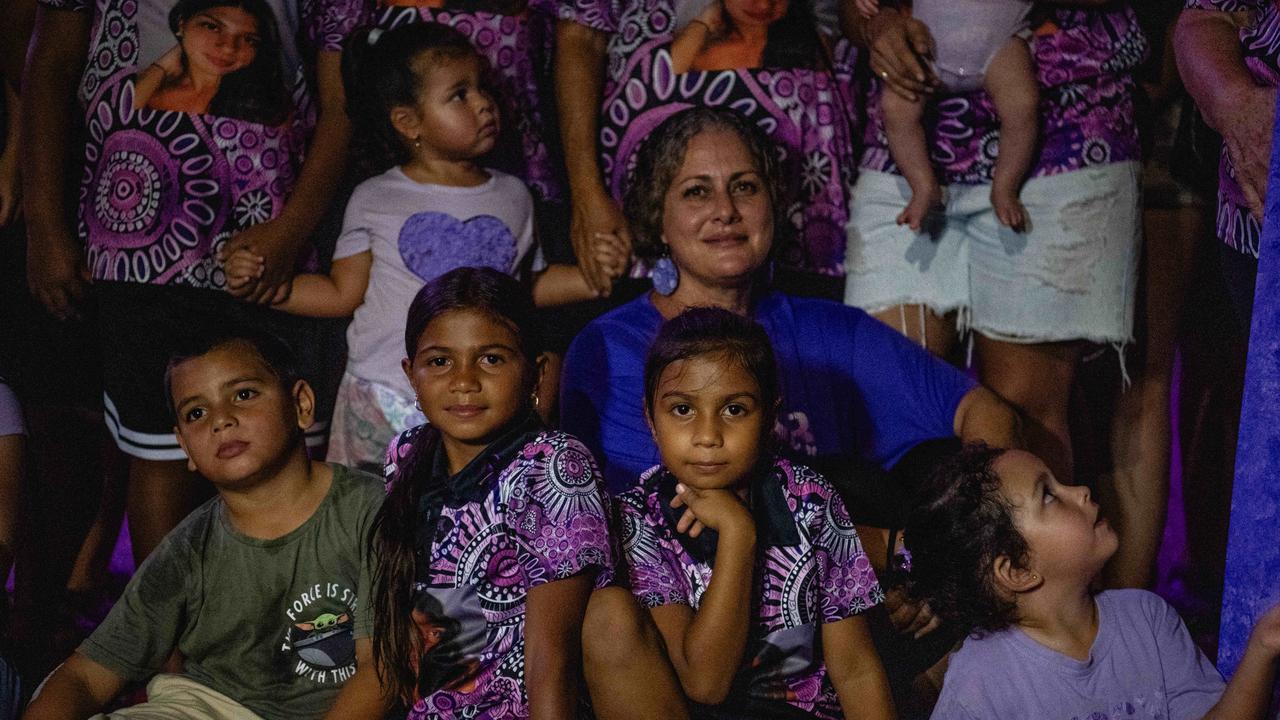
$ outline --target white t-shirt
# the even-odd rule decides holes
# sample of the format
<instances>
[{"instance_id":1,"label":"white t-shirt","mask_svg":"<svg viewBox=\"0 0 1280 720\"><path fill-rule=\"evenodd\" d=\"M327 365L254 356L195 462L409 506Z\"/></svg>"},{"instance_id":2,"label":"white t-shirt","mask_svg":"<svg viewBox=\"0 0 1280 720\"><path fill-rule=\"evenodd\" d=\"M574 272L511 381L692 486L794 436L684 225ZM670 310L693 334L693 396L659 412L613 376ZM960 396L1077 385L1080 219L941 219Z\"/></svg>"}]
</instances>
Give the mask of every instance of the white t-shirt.
<instances>
[{"instance_id":1,"label":"white t-shirt","mask_svg":"<svg viewBox=\"0 0 1280 720\"><path fill-rule=\"evenodd\" d=\"M343 229L334 252L335 261L371 250L373 259L368 288L348 330L348 373L408 394L411 392L399 364L405 353L403 337L407 311L415 295L425 283L453 269L466 266L490 267L519 277L529 252L533 250L531 270L540 271L546 265L535 245L533 203L529 191L518 178L489 168L490 180L475 187L457 187L420 183L408 178L398 166L357 186L346 208Z\"/></svg>"}]
</instances>

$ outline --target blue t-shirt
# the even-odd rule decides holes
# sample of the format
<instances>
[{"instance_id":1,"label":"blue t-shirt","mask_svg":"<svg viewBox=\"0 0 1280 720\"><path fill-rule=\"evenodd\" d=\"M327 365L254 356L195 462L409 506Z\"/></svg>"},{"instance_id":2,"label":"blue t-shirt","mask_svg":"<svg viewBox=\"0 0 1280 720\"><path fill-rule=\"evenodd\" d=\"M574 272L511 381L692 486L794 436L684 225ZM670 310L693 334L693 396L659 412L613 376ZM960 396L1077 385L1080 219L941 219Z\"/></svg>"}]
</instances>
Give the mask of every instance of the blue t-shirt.
<instances>
[{"instance_id":1,"label":"blue t-shirt","mask_svg":"<svg viewBox=\"0 0 1280 720\"><path fill-rule=\"evenodd\" d=\"M976 385L974 381L862 311L838 303L771 293L759 300L752 315L771 338L778 365L782 395L776 434L795 456L857 455L888 468L919 441L954 435L954 415L962 397ZM647 294L594 320L574 340L565 358L561 396L562 429L582 440L601 463L608 489L615 494L634 487L641 472L661 462L644 417L643 372L645 359L663 321Z\"/></svg>"}]
</instances>

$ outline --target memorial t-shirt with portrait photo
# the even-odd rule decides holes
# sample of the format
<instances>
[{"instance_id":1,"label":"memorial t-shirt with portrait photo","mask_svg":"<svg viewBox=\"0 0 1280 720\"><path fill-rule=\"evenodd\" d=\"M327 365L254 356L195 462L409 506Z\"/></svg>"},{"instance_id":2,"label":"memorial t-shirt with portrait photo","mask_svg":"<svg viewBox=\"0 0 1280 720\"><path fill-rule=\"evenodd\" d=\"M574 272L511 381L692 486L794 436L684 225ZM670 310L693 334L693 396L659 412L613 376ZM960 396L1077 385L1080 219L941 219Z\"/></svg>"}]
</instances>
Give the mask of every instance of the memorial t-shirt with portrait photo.
<instances>
[{"instance_id":1,"label":"memorial t-shirt with portrait photo","mask_svg":"<svg viewBox=\"0 0 1280 720\"><path fill-rule=\"evenodd\" d=\"M850 42L823 32L816 21L803 42L775 42L781 61L766 48L758 66L739 66L734 69L699 69L696 61L687 70L673 59L673 44L707 6L709 0L561 0L560 17L608 34L607 70L601 110L599 138L604 184L615 198L621 198L639 146L662 121L684 109L695 106L726 107L738 111L765 130L777 144L788 180L786 207L781 209L795 231L778 246L777 258L783 267L836 276L842 275L846 242L844 226L848 219L849 189L856 173L855 144L861 118L854 110L856 50Z\"/></svg>"},{"instance_id":2,"label":"memorial t-shirt with portrait photo","mask_svg":"<svg viewBox=\"0 0 1280 720\"><path fill-rule=\"evenodd\" d=\"M40 0L49 8L93 13L87 61L78 89L84 110L85 142L79 198L78 231L86 246L88 267L94 280L222 289L227 281L215 254L233 234L279 215L292 189L318 115L313 97L314 57L317 52L339 52L347 35L371 16L369 0Z\"/></svg>"}]
</instances>

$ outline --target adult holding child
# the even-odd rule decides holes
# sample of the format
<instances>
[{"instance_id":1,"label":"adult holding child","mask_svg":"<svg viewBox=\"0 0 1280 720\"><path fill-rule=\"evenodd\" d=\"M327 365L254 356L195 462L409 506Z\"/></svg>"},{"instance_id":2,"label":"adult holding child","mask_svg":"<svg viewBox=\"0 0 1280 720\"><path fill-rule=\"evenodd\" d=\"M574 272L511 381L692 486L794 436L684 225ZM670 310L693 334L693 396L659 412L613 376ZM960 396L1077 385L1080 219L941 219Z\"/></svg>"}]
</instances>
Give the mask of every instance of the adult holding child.
<instances>
[{"instance_id":1,"label":"adult holding child","mask_svg":"<svg viewBox=\"0 0 1280 720\"><path fill-rule=\"evenodd\" d=\"M571 196L571 235L576 252L596 284L606 284L606 269L592 265L590 248L601 235L615 235L630 243L637 229L630 227L619 204L640 143L666 118L690 106L732 107L759 125L782 147L792 192L777 202L777 211L795 231L778 243L779 281L794 271L805 273L805 290L838 296L845 243L841 229L848 212L847 188L854 174L857 118L852 111L855 52L848 41L831 38L819 29L811 3L792 0L575 0L561 5L554 70Z\"/></svg>"},{"instance_id":2,"label":"adult holding child","mask_svg":"<svg viewBox=\"0 0 1280 720\"><path fill-rule=\"evenodd\" d=\"M873 83L868 99L867 146L854 192L848 234L846 303L863 308L943 356L957 339L956 325L975 331L975 350L982 381L1023 412L1029 445L1065 480L1072 477L1072 454L1067 422L1067 401L1085 341L1122 346L1131 340L1140 233L1138 144L1131 72L1146 53L1146 41L1130 8L1124 2L1064 0L1046 4L1032 21L1032 48L1041 99L1038 155L1018 196L1029 219L1024 233L1001 224L988 199L999 150L999 119L989 96L976 92L936 98L936 120L930 129L930 155L950 196L919 232L898 224L911 193L891 157L883 126L882 98L889 93L910 101L940 93L932 65L934 34L956 28L930 28L902 7L882 7L869 18L860 15L852 1L841 6L845 32L869 49Z\"/></svg>"}]
</instances>

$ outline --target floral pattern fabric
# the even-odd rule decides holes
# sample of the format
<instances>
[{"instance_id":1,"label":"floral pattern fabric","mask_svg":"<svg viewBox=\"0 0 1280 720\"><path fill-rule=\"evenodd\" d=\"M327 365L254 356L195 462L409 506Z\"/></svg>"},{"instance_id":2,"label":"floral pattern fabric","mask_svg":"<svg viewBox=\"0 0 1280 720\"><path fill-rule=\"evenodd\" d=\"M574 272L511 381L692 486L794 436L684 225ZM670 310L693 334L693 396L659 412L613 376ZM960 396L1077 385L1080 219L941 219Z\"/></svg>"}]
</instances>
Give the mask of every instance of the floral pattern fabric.
<instances>
[{"instance_id":1,"label":"floral pattern fabric","mask_svg":"<svg viewBox=\"0 0 1280 720\"><path fill-rule=\"evenodd\" d=\"M855 48L846 40L830 40L830 71L771 68L674 73L670 48L676 32L674 0L563 0L559 17L608 33L608 66L600 122L601 161L606 187L620 200L639 145L661 122L681 110L697 105L734 108L756 122L780 145L791 194L785 212L795 229L794 237L780 249L779 260L784 266L830 275L843 275L844 225L848 218L848 191L856 171L855 140L860 118L851 111L856 93L854 80Z\"/></svg>"},{"instance_id":2,"label":"floral pattern fabric","mask_svg":"<svg viewBox=\"0 0 1280 720\"><path fill-rule=\"evenodd\" d=\"M308 63L300 59L284 79L292 98L287 120L276 127L232 117L135 107L135 71L152 61L143 57L145 44L174 41L170 38L144 37L139 28L144 19L154 33L157 17L166 17L173 3L142 0L40 0L53 9L93 13L88 60L79 86L87 133L79 196L78 231L86 246L88 267L94 279L224 289L227 278L214 256L234 233L278 216L295 183L302 157L317 117L308 80L312 73ZM288 1L270 4L289 54L301 59L317 51L339 52L346 36L369 17L365 0L307 0L295 6Z\"/></svg>"},{"instance_id":3,"label":"floral pattern fabric","mask_svg":"<svg viewBox=\"0 0 1280 720\"><path fill-rule=\"evenodd\" d=\"M502 130L497 148L486 160L486 164L508 172L524 181L540 201L563 201L563 181L555 126L550 122L554 117L550 62L554 45L555 8L542 1L536 0L515 14L444 8L390 6L378 8L376 24L386 30L415 21L436 22L450 25L469 37L475 47L487 61L500 104Z\"/></svg>"},{"instance_id":4,"label":"floral pattern fabric","mask_svg":"<svg viewBox=\"0 0 1280 720\"><path fill-rule=\"evenodd\" d=\"M1253 21L1240 30L1240 40L1246 66L1258 84L1273 88L1280 86L1280 4L1272 0L1187 0L1185 6L1190 9L1216 10L1226 12L1253 11ZM1235 167L1224 148L1220 158L1216 231L1219 238L1233 249L1256 258L1258 254L1261 226L1257 219L1252 215L1236 177Z\"/></svg>"},{"instance_id":5,"label":"floral pattern fabric","mask_svg":"<svg viewBox=\"0 0 1280 720\"><path fill-rule=\"evenodd\" d=\"M747 692L755 698L782 700L819 718L845 717L821 659L820 624L836 622L863 612L883 601L884 595L842 500L829 482L809 468L777 458L772 473L782 485L782 495L795 527L795 543L761 544L753 579L753 616L743 671L750 678ZM666 503L659 488L669 472L659 465L642 475L639 486L616 497L621 545L633 594L647 608L680 603L696 610L713 577L712 565L695 559L680 541L665 509ZM790 649L796 651L780 659L769 655Z\"/></svg>"},{"instance_id":6,"label":"floral pattern fabric","mask_svg":"<svg viewBox=\"0 0 1280 720\"><path fill-rule=\"evenodd\" d=\"M1131 74L1147 54L1147 42L1132 9L1124 4L1111 10L1056 9L1031 42L1041 91L1041 151L1030 176L1039 177L1078 170L1090 166L1140 159ZM945 184L989 184L998 151L998 115L985 91L939 98L932 126L932 156ZM877 78L868 97L868 119L861 168L898 173L887 148L880 105L881 87Z\"/></svg>"},{"instance_id":7,"label":"floral pattern fabric","mask_svg":"<svg viewBox=\"0 0 1280 720\"><path fill-rule=\"evenodd\" d=\"M430 581L415 588L421 594L474 598L483 622L479 649L465 678L418 700L408 712L409 720L465 718L528 718L529 712L524 680L524 643L526 598L531 588L596 568L596 588L610 583L614 561L606 512L608 502L598 470L588 450L570 435L545 430L524 446L501 472L483 501L444 506L436 527L430 562ZM412 448L421 425L398 436L389 449L385 473L389 486L398 480L398 468Z\"/></svg>"}]
</instances>

